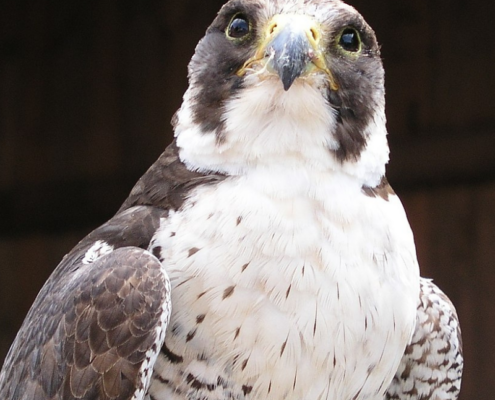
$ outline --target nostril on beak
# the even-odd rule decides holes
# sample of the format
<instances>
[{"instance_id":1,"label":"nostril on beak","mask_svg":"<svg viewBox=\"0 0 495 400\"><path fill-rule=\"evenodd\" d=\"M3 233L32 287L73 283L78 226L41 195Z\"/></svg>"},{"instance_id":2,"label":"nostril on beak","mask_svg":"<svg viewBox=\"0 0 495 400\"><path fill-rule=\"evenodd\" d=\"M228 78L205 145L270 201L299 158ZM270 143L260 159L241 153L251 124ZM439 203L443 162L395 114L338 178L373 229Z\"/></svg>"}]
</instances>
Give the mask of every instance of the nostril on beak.
<instances>
[{"instance_id":1,"label":"nostril on beak","mask_svg":"<svg viewBox=\"0 0 495 400\"><path fill-rule=\"evenodd\" d=\"M312 38L314 40L317 44L320 38L320 33L315 28L311 27L309 30Z\"/></svg>"}]
</instances>

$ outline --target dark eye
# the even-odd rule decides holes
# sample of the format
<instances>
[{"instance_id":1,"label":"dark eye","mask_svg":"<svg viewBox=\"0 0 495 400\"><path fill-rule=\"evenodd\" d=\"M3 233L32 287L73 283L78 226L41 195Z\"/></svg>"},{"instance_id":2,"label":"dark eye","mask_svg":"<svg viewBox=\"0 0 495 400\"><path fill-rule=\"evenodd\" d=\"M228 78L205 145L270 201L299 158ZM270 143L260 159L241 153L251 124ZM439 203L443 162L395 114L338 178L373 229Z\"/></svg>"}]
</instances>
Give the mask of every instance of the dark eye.
<instances>
[{"instance_id":1,"label":"dark eye","mask_svg":"<svg viewBox=\"0 0 495 400\"><path fill-rule=\"evenodd\" d=\"M241 15L236 15L232 20L229 25L227 29L227 35L231 38L238 39L243 37L247 35L250 30L250 26L248 21L245 17Z\"/></svg>"},{"instance_id":2,"label":"dark eye","mask_svg":"<svg viewBox=\"0 0 495 400\"><path fill-rule=\"evenodd\" d=\"M361 47L361 41L358 33L355 29L351 28L345 28L341 34L339 41L339 45L346 51L351 52L356 52L360 51Z\"/></svg>"}]
</instances>

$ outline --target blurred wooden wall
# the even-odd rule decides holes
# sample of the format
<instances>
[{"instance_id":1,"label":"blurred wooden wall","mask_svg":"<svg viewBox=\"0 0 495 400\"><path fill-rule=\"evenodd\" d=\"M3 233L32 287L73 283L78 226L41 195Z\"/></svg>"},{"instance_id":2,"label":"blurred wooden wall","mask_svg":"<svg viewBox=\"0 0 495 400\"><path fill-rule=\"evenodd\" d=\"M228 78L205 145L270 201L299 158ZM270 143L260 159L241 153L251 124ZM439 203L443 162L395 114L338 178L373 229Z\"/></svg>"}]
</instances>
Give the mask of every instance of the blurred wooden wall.
<instances>
[{"instance_id":1,"label":"blurred wooden wall","mask_svg":"<svg viewBox=\"0 0 495 400\"><path fill-rule=\"evenodd\" d=\"M60 259L85 234L113 215L138 177L148 168L172 137L169 120L180 104L186 85L186 66L197 42L221 5L221 0L183 0L179 2L114 0L90 1L9 0L0 6L0 363L37 292ZM495 3L487 0L463 0L373 1L357 0L350 2L360 10L378 34L387 74L387 112L392 154L388 177L403 200L415 233L423 275L431 277L448 293L457 306L463 327L466 367L461 400L493 400L495 364L495 271L495 74L495 32L492 28L495 11Z\"/></svg>"}]
</instances>

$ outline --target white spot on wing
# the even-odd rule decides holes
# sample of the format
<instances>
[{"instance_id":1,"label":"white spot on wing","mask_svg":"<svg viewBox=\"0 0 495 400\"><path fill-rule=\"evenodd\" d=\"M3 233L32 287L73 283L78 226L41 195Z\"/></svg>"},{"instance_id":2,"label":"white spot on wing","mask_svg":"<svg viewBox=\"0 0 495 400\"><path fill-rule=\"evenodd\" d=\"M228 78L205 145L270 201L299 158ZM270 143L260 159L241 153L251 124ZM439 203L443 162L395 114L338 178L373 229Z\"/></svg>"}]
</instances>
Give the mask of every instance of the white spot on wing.
<instances>
[{"instance_id":1,"label":"white spot on wing","mask_svg":"<svg viewBox=\"0 0 495 400\"><path fill-rule=\"evenodd\" d=\"M102 240L98 240L87 250L82 261L83 264L90 264L96 261L100 257L109 253L113 251L114 247Z\"/></svg>"}]
</instances>

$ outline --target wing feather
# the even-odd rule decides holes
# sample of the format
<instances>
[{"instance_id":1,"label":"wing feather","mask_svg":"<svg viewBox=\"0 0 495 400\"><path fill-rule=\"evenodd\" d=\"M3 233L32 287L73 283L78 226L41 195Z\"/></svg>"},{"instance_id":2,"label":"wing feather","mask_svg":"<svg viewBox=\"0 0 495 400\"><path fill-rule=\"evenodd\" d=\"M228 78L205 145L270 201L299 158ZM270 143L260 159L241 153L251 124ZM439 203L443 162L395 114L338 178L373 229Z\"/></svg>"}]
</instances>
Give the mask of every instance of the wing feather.
<instances>
[{"instance_id":1,"label":"wing feather","mask_svg":"<svg viewBox=\"0 0 495 400\"><path fill-rule=\"evenodd\" d=\"M173 142L136 184L128 198L113 218L84 238L60 263L40 291L7 355L0 374L0 398L10 400L80 398L89 399L142 399L144 391L132 395L139 384L137 380L142 367L152 368L155 360L151 355L158 352L165 335L157 335L157 324L166 325L170 306L170 290L169 283L158 259L146 251L161 219L167 217L170 209L178 209L191 190L200 185L214 184L224 179L223 175L190 171L180 159L177 145Z\"/></svg>"},{"instance_id":2,"label":"wing feather","mask_svg":"<svg viewBox=\"0 0 495 400\"><path fill-rule=\"evenodd\" d=\"M411 342L407 347L398 370L389 388L386 396L386 400L457 400L460 389L463 365L462 342L459 322L456 311L452 303L444 293L430 280L421 278L420 299L418 307L416 328Z\"/></svg>"},{"instance_id":3,"label":"wing feather","mask_svg":"<svg viewBox=\"0 0 495 400\"><path fill-rule=\"evenodd\" d=\"M162 345L170 311L170 282L159 260L146 250L135 246L118 247L134 242L149 243L150 237L145 238L143 234L154 229L142 226L142 217L154 212L151 208L139 207L130 212L124 213L87 237L65 258L47 282L32 307L6 359L0 378L0 397L15 400L35 399L39 400L84 399L129 399L135 396L138 400L144 397L151 373L144 370L151 368ZM109 236L110 244L104 241L106 232L118 223L133 228L125 232L126 237ZM140 240L131 239L137 234Z\"/></svg>"}]
</instances>

